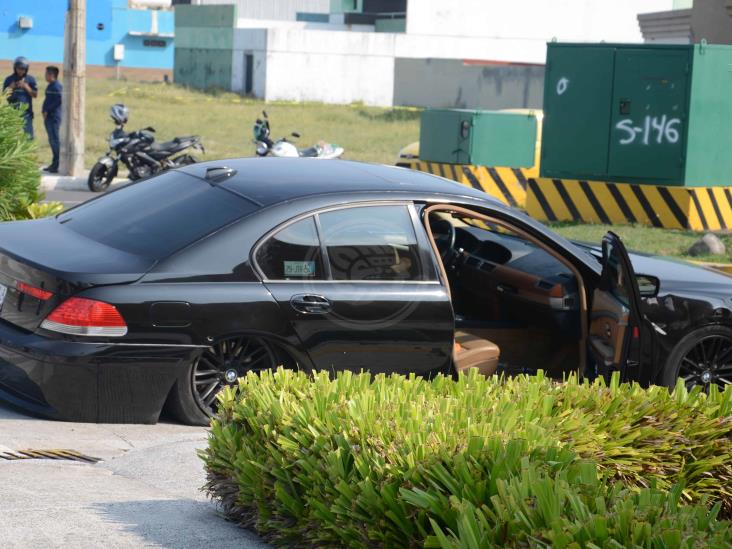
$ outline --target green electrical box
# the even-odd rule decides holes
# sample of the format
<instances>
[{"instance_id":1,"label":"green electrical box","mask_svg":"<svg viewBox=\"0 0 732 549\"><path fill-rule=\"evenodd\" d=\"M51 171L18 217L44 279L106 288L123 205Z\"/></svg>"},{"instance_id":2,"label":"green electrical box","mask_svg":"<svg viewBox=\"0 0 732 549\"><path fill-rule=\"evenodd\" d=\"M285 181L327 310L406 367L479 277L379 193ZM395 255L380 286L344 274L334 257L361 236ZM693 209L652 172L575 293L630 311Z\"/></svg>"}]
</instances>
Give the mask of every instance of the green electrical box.
<instances>
[{"instance_id":1,"label":"green electrical box","mask_svg":"<svg viewBox=\"0 0 732 549\"><path fill-rule=\"evenodd\" d=\"M540 168L541 177L598 180L683 186L732 185L732 46L708 45L630 45L549 43L548 47L544 94L544 113Z\"/></svg>"},{"instance_id":2,"label":"green electrical box","mask_svg":"<svg viewBox=\"0 0 732 549\"><path fill-rule=\"evenodd\" d=\"M432 109L422 112L420 132L420 159L432 162L459 164L470 164L488 166L521 167L533 167L535 160L535 151L537 136L537 120L535 114L509 112L451 109Z\"/></svg>"}]
</instances>

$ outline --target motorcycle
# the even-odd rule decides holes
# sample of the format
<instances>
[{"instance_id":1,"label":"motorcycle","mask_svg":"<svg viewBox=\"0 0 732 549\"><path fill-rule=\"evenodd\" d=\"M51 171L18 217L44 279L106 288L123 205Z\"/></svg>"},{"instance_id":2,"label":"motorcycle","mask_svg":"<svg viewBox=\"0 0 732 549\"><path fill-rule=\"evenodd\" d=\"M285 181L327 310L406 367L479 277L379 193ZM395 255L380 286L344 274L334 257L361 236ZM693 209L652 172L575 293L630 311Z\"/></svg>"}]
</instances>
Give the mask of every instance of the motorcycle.
<instances>
[{"instance_id":1,"label":"motorcycle","mask_svg":"<svg viewBox=\"0 0 732 549\"><path fill-rule=\"evenodd\" d=\"M256 146L256 155L263 157L267 156L282 157L308 157L315 158L334 159L340 157L344 152L343 147L322 141L307 149L298 149L295 144L289 141L284 137L275 142L270 137L270 123L266 111L262 111L263 119L258 118L253 126L254 142ZM295 138L300 138L300 133L294 132L290 135Z\"/></svg>"},{"instance_id":2,"label":"motorcycle","mask_svg":"<svg viewBox=\"0 0 732 549\"><path fill-rule=\"evenodd\" d=\"M109 150L105 155L99 158L89 174L88 183L89 189L94 192L100 192L106 190L117 175L119 161L127 167L129 179L133 181L148 177L165 170L196 163L198 159L187 153L172 157L189 148L205 152L199 136L187 136L177 137L170 141L160 143L156 143L154 135L155 129L151 127L129 133L124 131L124 126L118 125L108 138Z\"/></svg>"}]
</instances>

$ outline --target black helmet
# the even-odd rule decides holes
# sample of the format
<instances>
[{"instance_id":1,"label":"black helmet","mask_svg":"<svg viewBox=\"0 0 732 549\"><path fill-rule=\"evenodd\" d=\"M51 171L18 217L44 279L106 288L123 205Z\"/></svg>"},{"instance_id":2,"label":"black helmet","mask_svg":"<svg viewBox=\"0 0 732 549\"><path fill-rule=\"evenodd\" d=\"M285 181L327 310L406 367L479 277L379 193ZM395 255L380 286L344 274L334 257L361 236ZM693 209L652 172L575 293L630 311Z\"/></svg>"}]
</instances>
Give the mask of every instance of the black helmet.
<instances>
[{"instance_id":1,"label":"black helmet","mask_svg":"<svg viewBox=\"0 0 732 549\"><path fill-rule=\"evenodd\" d=\"M15 69L20 68L26 71L28 71L29 67L29 63L27 59L22 56L18 56L14 61L13 67L15 71Z\"/></svg>"},{"instance_id":2,"label":"black helmet","mask_svg":"<svg viewBox=\"0 0 732 549\"><path fill-rule=\"evenodd\" d=\"M110 115L113 120L117 123L121 125L126 124L128 120L129 112L128 108L123 104L116 104L111 107L110 111Z\"/></svg>"}]
</instances>

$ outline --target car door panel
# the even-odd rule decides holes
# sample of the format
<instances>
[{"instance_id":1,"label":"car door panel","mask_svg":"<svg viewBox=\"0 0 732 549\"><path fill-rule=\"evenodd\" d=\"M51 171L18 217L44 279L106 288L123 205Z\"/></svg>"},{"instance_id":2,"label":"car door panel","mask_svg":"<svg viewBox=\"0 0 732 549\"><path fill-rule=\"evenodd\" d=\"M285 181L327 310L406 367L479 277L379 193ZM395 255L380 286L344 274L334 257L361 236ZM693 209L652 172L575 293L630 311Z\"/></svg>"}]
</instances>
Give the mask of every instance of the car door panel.
<instances>
[{"instance_id":1,"label":"car door panel","mask_svg":"<svg viewBox=\"0 0 732 549\"><path fill-rule=\"evenodd\" d=\"M414 226L415 213L407 203L349 205L320 212L289 223L264 240L254 253L265 283L317 369L429 374L449 369L452 348L454 321L449 292L437 279L434 267L425 257L424 243Z\"/></svg>"},{"instance_id":2,"label":"car door panel","mask_svg":"<svg viewBox=\"0 0 732 549\"><path fill-rule=\"evenodd\" d=\"M606 292L595 290L593 294L593 307L590 315L589 334L590 344L595 352L607 366L621 363L623 349L625 348L630 311L627 307Z\"/></svg>"},{"instance_id":3,"label":"car door panel","mask_svg":"<svg viewBox=\"0 0 732 549\"><path fill-rule=\"evenodd\" d=\"M639 288L633 268L626 250L619 237L609 231L603 239L602 246L603 256L602 260L603 268L598 287L594 290L592 304L590 308L589 338L589 349L595 360L598 374L608 377L613 371L619 371L622 379L647 382L647 373L640 357L641 334L649 334L646 326L648 322L642 314Z\"/></svg>"},{"instance_id":4,"label":"car door panel","mask_svg":"<svg viewBox=\"0 0 732 549\"><path fill-rule=\"evenodd\" d=\"M267 286L289 320L316 368L334 371L343 369L355 371L367 370L373 373L417 373L424 376L448 367L451 354L453 331L452 308L445 288L439 284L405 283L346 283L338 282L306 283L288 282L266 282ZM330 304L325 310L308 311L299 306L293 307L293 299L322 298Z\"/></svg>"}]
</instances>

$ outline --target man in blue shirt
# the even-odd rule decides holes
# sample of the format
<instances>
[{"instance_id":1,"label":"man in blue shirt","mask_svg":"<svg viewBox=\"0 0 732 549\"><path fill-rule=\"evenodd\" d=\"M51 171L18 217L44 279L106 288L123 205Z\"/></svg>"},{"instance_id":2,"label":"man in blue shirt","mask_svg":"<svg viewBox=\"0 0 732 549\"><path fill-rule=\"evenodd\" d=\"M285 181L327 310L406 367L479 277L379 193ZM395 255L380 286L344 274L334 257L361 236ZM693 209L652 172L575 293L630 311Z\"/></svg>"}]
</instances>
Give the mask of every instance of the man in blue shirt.
<instances>
[{"instance_id":1,"label":"man in blue shirt","mask_svg":"<svg viewBox=\"0 0 732 549\"><path fill-rule=\"evenodd\" d=\"M46 66L45 78L48 84L45 93L45 98L42 108L42 112L44 119L44 123L52 153L52 163L43 170L50 173L57 173L59 168L59 158L60 140L59 136L61 120L62 90L62 85L58 81L59 69L54 66Z\"/></svg>"},{"instance_id":2,"label":"man in blue shirt","mask_svg":"<svg viewBox=\"0 0 732 549\"><path fill-rule=\"evenodd\" d=\"M26 58L22 57L15 58L13 69L13 73L5 79L3 86L3 91L10 90L10 94L7 101L16 108L27 107L24 113L25 131L32 140L33 136L33 120L32 99L38 96L36 80L28 74L29 68L29 64Z\"/></svg>"}]
</instances>

